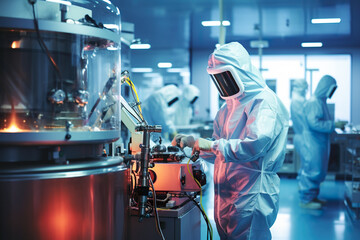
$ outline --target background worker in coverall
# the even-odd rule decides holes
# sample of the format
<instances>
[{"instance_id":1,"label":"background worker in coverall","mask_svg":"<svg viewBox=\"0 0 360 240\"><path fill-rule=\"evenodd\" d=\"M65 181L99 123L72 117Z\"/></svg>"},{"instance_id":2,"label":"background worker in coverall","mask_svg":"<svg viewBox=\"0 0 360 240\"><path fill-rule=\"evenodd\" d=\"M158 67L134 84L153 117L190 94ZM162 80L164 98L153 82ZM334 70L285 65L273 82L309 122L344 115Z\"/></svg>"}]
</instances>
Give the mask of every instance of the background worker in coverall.
<instances>
[{"instance_id":1,"label":"background worker in coverall","mask_svg":"<svg viewBox=\"0 0 360 240\"><path fill-rule=\"evenodd\" d=\"M304 106L306 99L306 94L308 87L306 80L302 79L296 79L293 83L292 95L291 100L291 104L290 108L292 124L294 132L293 143L296 151L300 158L300 165L299 174L301 171L301 169L304 164L304 156L306 153L306 149L304 149L304 144L303 133L305 121L306 121L304 111Z\"/></svg>"},{"instance_id":2,"label":"background worker in coverall","mask_svg":"<svg viewBox=\"0 0 360 240\"><path fill-rule=\"evenodd\" d=\"M337 87L336 80L332 77L328 75L324 75L320 80L312 97L304 104L305 120L303 135L303 148L305 148L305 162L298 177L299 181L300 205L301 207L313 209L319 209L326 203L318 199L321 181L323 182L327 173L330 150L330 133L334 131L335 127L334 120L332 120L326 103L327 99L331 98Z\"/></svg>"},{"instance_id":3,"label":"background worker in coverall","mask_svg":"<svg viewBox=\"0 0 360 240\"><path fill-rule=\"evenodd\" d=\"M176 86L172 84L171 85L167 85L159 89L153 93L147 98L143 101L142 105L142 110L143 116L149 125L162 125L162 130L161 135L163 139L169 141L176 135L176 128L174 122L174 117L176 106L178 103L181 92L181 90ZM161 134L153 133L152 138L153 141L157 141Z\"/></svg>"},{"instance_id":4,"label":"background worker in coverall","mask_svg":"<svg viewBox=\"0 0 360 240\"><path fill-rule=\"evenodd\" d=\"M187 85L185 85L182 90L182 93L179 100L178 104L176 105L175 116L174 122L176 126L180 126L189 125L191 122L192 117L193 119L193 110L194 104L197 100L199 96L200 90L195 86L191 84Z\"/></svg>"}]
</instances>

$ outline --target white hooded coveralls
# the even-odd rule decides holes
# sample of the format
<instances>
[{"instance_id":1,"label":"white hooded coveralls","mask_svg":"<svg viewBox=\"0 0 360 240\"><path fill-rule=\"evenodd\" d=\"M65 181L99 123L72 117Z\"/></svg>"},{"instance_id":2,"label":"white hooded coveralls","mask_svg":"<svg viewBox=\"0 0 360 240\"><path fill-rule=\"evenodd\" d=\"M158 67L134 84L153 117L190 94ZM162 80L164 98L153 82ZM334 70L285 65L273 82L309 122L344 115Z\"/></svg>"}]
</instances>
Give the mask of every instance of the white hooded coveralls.
<instances>
[{"instance_id":1,"label":"white hooded coveralls","mask_svg":"<svg viewBox=\"0 0 360 240\"><path fill-rule=\"evenodd\" d=\"M234 42L222 46L214 51L209 57L208 68L215 68L231 64L236 70L244 86L244 92L235 98L227 98L225 103L218 112L214 121L213 137L215 140L211 152L202 152L201 157L214 163L215 209L214 213L217 227L221 239L257 239L262 240L271 239L270 228L273 224L277 216L279 204L279 191L280 179L276 173L282 165L284 159L289 117L287 111L277 96L267 87L258 70L251 64L249 55L241 44Z\"/></svg>"},{"instance_id":2,"label":"white hooded coveralls","mask_svg":"<svg viewBox=\"0 0 360 240\"><path fill-rule=\"evenodd\" d=\"M183 88L182 93L180 97L179 102L176 106L174 123L177 126L189 125L193 116L193 105L199 96L200 91L196 86L192 85L185 85Z\"/></svg>"},{"instance_id":3,"label":"white hooded coveralls","mask_svg":"<svg viewBox=\"0 0 360 240\"><path fill-rule=\"evenodd\" d=\"M293 123L293 127L294 133L293 142L296 152L300 155L301 165L299 172L301 172L301 169L304 164L304 154L306 153L306 149L304 147L303 131L305 127L304 126L306 119L304 112L303 113L304 108L306 91L308 87L306 80L302 79L295 79L294 82L291 101L291 108L290 106L291 114L291 118Z\"/></svg>"},{"instance_id":4,"label":"white hooded coveralls","mask_svg":"<svg viewBox=\"0 0 360 240\"><path fill-rule=\"evenodd\" d=\"M303 135L303 148L305 148L305 153L304 157L305 161L300 173L298 177L299 183L300 200L304 203L310 202L317 198L320 187L320 183L324 181L327 173L330 151L330 133L333 132L335 127L334 122L331 118L326 102L327 99L337 86L334 78L328 75L321 78L317 86L314 94L304 105L305 120Z\"/></svg>"},{"instance_id":5,"label":"white hooded coveralls","mask_svg":"<svg viewBox=\"0 0 360 240\"><path fill-rule=\"evenodd\" d=\"M176 106L178 102L181 92L179 88L174 85L167 85L151 94L148 98L143 101L142 105L142 110L143 116L149 125L161 125L162 129L161 136L167 138L172 135L176 133L176 129L174 123L174 117ZM155 142L160 134L152 133L152 138Z\"/></svg>"}]
</instances>

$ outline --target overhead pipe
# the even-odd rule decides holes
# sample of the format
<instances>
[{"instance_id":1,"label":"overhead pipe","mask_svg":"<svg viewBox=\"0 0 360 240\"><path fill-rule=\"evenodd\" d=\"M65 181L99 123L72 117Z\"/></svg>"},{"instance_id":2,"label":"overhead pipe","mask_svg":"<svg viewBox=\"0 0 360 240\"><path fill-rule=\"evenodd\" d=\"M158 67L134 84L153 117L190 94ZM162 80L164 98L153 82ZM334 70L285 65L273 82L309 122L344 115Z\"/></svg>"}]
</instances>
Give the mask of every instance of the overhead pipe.
<instances>
[{"instance_id":1,"label":"overhead pipe","mask_svg":"<svg viewBox=\"0 0 360 240\"><path fill-rule=\"evenodd\" d=\"M219 0L219 17L220 19L219 36L218 42L220 46L225 44L225 40L226 30L225 26L223 24L223 0Z\"/></svg>"}]
</instances>

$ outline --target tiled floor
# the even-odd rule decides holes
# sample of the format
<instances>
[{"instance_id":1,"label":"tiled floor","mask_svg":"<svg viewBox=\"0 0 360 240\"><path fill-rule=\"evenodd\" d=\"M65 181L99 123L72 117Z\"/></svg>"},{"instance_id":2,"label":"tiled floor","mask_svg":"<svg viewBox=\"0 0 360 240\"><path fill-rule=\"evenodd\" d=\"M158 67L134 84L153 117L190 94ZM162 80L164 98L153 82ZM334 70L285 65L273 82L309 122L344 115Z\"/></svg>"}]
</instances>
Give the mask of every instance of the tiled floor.
<instances>
[{"instance_id":1,"label":"tiled floor","mask_svg":"<svg viewBox=\"0 0 360 240\"><path fill-rule=\"evenodd\" d=\"M296 179L292 179L282 178L280 190L280 209L275 223L271 229L273 240L360 240L360 220L355 220L349 216L344 204L344 181L327 180L322 184L319 198L327 200L326 206L321 210L308 210L300 208L297 189L297 183ZM215 223L213 217L213 184L210 184L204 194L203 203L208 215L211 220L214 231L214 240L220 239L217 233ZM206 240L206 226L203 220L202 225L201 239Z\"/></svg>"}]
</instances>

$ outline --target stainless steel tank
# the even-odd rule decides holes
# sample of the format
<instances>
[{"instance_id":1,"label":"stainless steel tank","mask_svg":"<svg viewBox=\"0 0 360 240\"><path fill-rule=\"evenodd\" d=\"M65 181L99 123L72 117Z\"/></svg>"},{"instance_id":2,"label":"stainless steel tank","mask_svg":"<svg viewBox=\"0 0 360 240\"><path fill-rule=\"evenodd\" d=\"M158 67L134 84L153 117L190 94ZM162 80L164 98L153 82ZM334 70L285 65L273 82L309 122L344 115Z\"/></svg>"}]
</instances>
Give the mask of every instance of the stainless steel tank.
<instances>
[{"instance_id":1,"label":"stainless steel tank","mask_svg":"<svg viewBox=\"0 0 360 240\"><path fill-rule=\"evenodd\" d=\"M119 107L121 66L120 61L120 13L117 7L107 0L70 0L66 1L52 0L5 0L0 2L0 190L0 239L125 239L125 219L127 203L128 168L123 166L121 157L107 157L104 148L120 138L120 116Z\"/></svg>"},{"instance_id":2,"label":"stainless steel tank","mask_svg":"<svg viewBox=\"0 0 360 240\"><path fill-rule=\"evenodd\" d=\"M31 165L25 166L11 165L0 169L0 239L60 239L126 239L126 226L127 194L128 170L120 164L120 160L116 158L100 159L96 161L84 161L67 165Z\"/></svg>"}]
</instances>

